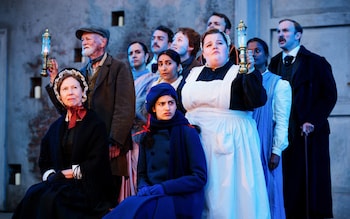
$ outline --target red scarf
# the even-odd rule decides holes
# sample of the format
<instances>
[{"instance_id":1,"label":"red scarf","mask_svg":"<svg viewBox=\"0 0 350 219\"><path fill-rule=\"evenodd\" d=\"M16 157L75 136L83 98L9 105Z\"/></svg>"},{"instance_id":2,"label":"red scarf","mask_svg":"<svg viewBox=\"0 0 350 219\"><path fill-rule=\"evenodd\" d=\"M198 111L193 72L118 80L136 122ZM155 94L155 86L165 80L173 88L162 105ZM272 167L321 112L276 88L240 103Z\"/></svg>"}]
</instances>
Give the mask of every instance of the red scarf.
<instances>
[{"instance_id":1,"label":"red scarf","mask_svg":"<svg viewBox=\"0 0 350 219\"><path fill-rule=\"evenodd\" d=\"M151 117L149 113L147 117L147 123L141 127L143 128L143 129L133 134L132 137L136 136L143 133L150 132L150 119Z\"/></svg>"},{"instance_id":2,"label":"red scarf","mask_svg":"<svg viewBox=\"0 0 350 219\"><path fill-rule=\"evenodd\" d=\"M67 110L71 112L71 118L69 120L68 129L75 127L77 119L78 120L82 120L85 116L87 112L87 110L82 106L79 106L75 107L71 107L67 109Z\"/></svg>"}]
</instances>

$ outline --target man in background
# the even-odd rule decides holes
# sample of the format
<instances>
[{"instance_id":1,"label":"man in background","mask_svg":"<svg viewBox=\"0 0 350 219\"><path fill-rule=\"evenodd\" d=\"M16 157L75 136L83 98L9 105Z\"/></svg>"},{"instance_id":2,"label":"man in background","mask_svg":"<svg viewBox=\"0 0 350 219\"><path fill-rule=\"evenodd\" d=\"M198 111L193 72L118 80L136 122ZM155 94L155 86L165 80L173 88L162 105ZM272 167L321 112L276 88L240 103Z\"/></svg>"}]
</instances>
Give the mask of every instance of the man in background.
<instances>
[{"instance_id":1,"label":"man in background","mask_svg":"<svg viewBox=\"0 0 350 219\"><path fill-rule=\"evenodd\" d=\"M157 72L157 62L158 54L159 54L163 51L167 50L171 45L172 40L174 35L172 30L166 26L160 25L154 31L152 35L151 42L151 50L153 54L152 60L147 64L147 68L153 73Z\"/></svg>"},{"instance_id":2,"label":"man in background","mask_svg":"<svg viewBox=\"0 0 350 219\"><path fill-rule=\"evenodd\" d=\"M76 30L76 37L82 42L82 55L89 58L89 63L80 70L88 80L88 94L87 107L94 110L105 123L109 136L109 141L110 161L113 177L113 183L114 187L112 193L117 205L121 186L122 176L128 176L126 154L132 148L131 133L131 129L135 115L135 94L133 78L129 69L125 63L115 59L109 54L106 51L110 35L109 30L99 27L86 27ZM49 68L50 76L50 83L46 88L51 100L56 107L58 111L62 114L65 110L55 97L53 90L52 84L58 72L58 65L56 60L50 60L51 64Z\"/></svg>"},{"instance_id":3,"label":"man in background","mask_svg":"<svg viewBox=\"0 0 350 219\"><path fill-rule=\"evenodd\" d=\"M228 36L231 32L231 30L232 26L230 21L226 15L221 13L215 12L213 12L209 18L207 22L207 30L212 29L217 29L227 34ZM234 64L238 64L239 62L238 50L236 48L233 42L232 44L231 42L229 54L230 58L230 59ZM202 56L202 63L205 64L205 61Z\"/></svg>"},{"instance_id":4,"label":"man in background","mask_svg":"<svg viewBox=\"0 0 350 219\"><path fill-rule=\"evenodd\" d=\"M337 99L337 91L335 81L333 77L331 66L325 58L311 52L304 47L300 43L303 31L302 26L296 21L289 19L284 19L279 22L277 29L278 43L282 51L272 58L269 66L269 70L274 73L281 75L283 80L288 80L292 89L292 100L291 113L289 121L289 145L282 154L285 209L287 219L306 218L318 219L325 218L332 218L332 203L329 148L329 139L330 129L328 121L328 117L333 109Z\"/></svg>"}]
</instances>

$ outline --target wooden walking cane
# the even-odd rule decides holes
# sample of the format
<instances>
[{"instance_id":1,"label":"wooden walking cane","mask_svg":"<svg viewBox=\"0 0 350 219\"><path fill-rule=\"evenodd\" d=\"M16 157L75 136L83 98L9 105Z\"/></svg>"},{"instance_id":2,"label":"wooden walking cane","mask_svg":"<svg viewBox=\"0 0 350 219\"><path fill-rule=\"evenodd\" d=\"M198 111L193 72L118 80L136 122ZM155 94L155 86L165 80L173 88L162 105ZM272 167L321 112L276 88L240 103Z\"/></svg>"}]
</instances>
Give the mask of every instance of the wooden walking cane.
<instances>
[{"instance_id":1,"label":"wooden walking cane","mask_svg":"<svg viewBox=\"0 0 350 219\"><path fill-rule=\"evenodd\" d=\"M309 125L302 128L302 134L304 135L304 139L305 157L305 177L306 195L306 219L309 219L309 187L308 176L309 178L308 169L308 134L314 131L314 126L311 124L309 124Z\"/></svg>"},{"instance_id":2,"label":"wooden walking cane","mask_svg":"<svg viewBox=\"0 0 350 219\"><path fill-rule=\"evenodd\" d=\"M308 143L307 139L308 135L307 131L303 131L304 138L305 154L305 177L306 195L306 219L309 219L309 189L308 176L308 149L307 145Z\"/></svg>"}]
</instances>

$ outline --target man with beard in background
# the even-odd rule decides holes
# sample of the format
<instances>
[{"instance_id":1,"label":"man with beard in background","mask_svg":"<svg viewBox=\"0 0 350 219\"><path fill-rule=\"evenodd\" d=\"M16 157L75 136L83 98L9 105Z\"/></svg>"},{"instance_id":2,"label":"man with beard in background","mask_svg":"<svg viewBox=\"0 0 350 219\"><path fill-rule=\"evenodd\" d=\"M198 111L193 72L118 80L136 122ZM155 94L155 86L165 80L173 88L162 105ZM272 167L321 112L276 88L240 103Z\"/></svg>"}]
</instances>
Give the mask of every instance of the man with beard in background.
<instances>
[{"instance_id":1,"label":"man with beard in background","mask_svg":"<svg viewBox=\"0 0 350 219\"><path fill-rule=\"evenodd\" d=\"M135 114L135 94L133 77L127 65L121 61L115 59L109 54L106 51L110 36L109 30L99 27L86 27L76 30L76 37L82 42L82 55L88 57L89 61L87 65L80 70L87 79L88 83L87 108L94 110L105 123L109 137L109 143L110 161L113 177L113 194L116 202L113 204L118 204L119 195L121 187L122 176L128 176L126 153L132 148L131 130ZM55 96L52 85L58 71L58 65L55 59L51 59L48 70L50 74L50 83L46 88L51 100L60 114L64 113L65 109L59 102Z\"/></svg>"}]
</instances>

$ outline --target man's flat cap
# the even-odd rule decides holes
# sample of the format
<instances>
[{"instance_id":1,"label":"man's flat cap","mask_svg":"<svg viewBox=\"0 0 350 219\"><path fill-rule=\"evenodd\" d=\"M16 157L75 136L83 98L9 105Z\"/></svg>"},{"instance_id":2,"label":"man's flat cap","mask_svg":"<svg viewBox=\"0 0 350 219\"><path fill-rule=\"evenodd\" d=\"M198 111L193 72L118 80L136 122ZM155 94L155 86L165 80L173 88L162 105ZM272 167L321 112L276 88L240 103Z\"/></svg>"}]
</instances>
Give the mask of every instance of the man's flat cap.
<instances>
[{"instance_id":1,"label":"man's flat cap","mask_svg":"<svg viewBox=\"0 0 350 219\"><path fill-rule=\"evenodd\" d=\"M107 40L109 40L110 34L109 30L99 27L85 27L78 29L76 32L76 36L80 41L83 34L84 33L95 33L100 35L105 38L107 38Z\"/></svg>"}]
</instances>

